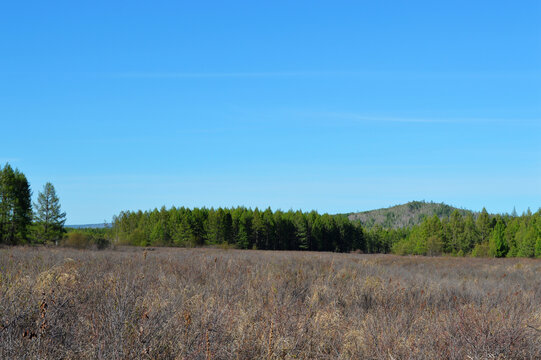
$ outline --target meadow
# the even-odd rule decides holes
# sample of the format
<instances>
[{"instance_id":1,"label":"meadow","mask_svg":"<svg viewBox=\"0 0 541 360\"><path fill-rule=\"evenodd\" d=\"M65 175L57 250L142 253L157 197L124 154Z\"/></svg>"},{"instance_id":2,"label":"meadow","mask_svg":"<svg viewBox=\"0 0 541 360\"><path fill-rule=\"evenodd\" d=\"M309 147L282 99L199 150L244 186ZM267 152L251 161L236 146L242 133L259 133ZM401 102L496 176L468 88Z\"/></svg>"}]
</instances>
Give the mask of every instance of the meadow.
<instances>
[{"instance_id":1,"label":"meadow","mask_svg":"<svg viewBox=\"0 0 541 360\"><path fill-rule=\"evenodd\" d=\"M65 359L541 359L541 259L488 259L445 257L427 257L249 250L160 248L148 249L127 247L100 251L37 247L0 247L0 359Z\"/></svg>"}]
</instances>

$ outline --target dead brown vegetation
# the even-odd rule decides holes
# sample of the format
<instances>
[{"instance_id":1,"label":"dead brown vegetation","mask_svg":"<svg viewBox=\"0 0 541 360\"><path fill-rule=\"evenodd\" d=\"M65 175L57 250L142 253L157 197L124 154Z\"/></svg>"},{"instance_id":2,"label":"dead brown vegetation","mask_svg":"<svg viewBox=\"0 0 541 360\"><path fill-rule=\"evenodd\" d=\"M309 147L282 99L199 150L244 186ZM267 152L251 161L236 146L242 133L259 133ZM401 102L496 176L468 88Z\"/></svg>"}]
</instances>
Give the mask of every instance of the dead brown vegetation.
<instances>
[{"instance_id":1,"label":"dead brown vegetation","mask_svg":"<svg viewBox=\"0 0 541 360\"><path fill-rule=\"evenodd\" d=\"M541 261L530 259L490 259L407 257L380 255L162 248L151 251L135 248L102 251L17 247L0 249L0 358L80 359L440 359L541 359L541 281Z\"/></svg>"}]
</instances>

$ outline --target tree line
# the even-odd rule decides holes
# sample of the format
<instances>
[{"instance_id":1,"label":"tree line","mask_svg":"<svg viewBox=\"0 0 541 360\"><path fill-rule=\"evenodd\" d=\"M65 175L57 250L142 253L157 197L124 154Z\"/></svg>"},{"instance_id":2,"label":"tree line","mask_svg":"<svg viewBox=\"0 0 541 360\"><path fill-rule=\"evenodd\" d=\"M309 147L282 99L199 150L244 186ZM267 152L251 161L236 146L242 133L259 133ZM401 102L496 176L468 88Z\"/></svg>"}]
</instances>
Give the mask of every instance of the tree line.
<instances>
[{"instance_id":1,"label":"tree line","mask_svg":"<svg viewBox=\"0 0 541 360\"><path fill-rule=\"evenodd\" d=\"M273 211L269 208L264 210L241 207L216 209L175 207L169 209L163 208L150 211L125 211L114 217L111 232L116 243L143 246L188 246L223 245L247 249L296 250L378 253L387 253L425 255L438 255L442 254L503 257L508 256L530 257L541 256L541 210L534 214L529 211L521 216L513 215L490 216L485 209L475 218L473 214L462 214L457 210L448 217L426 217L420 225L395 229L386 229L379 226L364 229L358 221L351 221L346 216L297 211Z\"/></svg>"},{"instance_id":2,"label":"tree line","mask_svg":"<svg viewBox=\"0 0 541 360\"><path fill-rule=\"evenodd\" d=\"M14 169L7 163L4 167L0 167L0 244L12 245L34 243L43 244L56 242L61 239L64 233L64 225L66 214L61 211L60 203L54 187L49 181L45 184L42 192L38 194L37 203L33 204L31 200L32 193L30 185L25 175L17 169Z\"/></svg>"},{"instance_id":3,"label":"tree line","mask_svg":"<svg viewBox=\"0 0 541 360\"><path fill-rule=\"evenodd\" d=\"M534 213L529 210L523 214L489 215L485 208L476 216L456 210L449 216L437 216L427 217L418 225L393 229L384 228L378 225L368 228L344 215L319 214L314 212L249 209L244 207L214 209L177 207L156 209L149 211L125 211L114 217L112 227L98 230L74 230L66 238L64 226L66 214L62 210L54 187L49 181L38 195L37 203L32 204L30 184L23 173L7 164L0 168L0 244L57 244L59 240L76 247L86 247L90 244L99 248L104 247L110 242L120 245L151 246L194 246L217 245L248 249L325 251L427 255L449 254L458 256L527 257L541 257L541 209Z\"/></svg>"},{"instance_id":4,"label":"tree line","mask_svg":"<svg viewBox=\"0 0 541 360\"><path fill-rule=\"evenodd\" d=\"M112 231L118 243L145 246L157 245L178 246L228 245L243 249L334 251L343 252L366 248L367 237L361 225L348 221L347 217L338 217L325 214L321 215L314 211L309 212L295 211L273 211L269 208L262 210L254 210L243 207L210 209L200 208L189 209L184 207L167 209L163 206L160 210L131 212L125 211L114 217Z\"/></svg>"},{"instance_id":5,"label":"tree line","mask_svg":"<svg viewBox=\"0 0 541 360\"><path fill-rule=\"evenodd\" d=\"M392 246L392 252L399 254L407 254L426 255L449 254L461 256L467 255L487 257L541 257L541 209L534 214L529 210L520 216L513 214L490 216L484 208L476 219L472 214L462 215L456 210L447 218L440 219L436 216L426 218L420 225L412 227L406 236Z\"/></svg>"}]
</instances>

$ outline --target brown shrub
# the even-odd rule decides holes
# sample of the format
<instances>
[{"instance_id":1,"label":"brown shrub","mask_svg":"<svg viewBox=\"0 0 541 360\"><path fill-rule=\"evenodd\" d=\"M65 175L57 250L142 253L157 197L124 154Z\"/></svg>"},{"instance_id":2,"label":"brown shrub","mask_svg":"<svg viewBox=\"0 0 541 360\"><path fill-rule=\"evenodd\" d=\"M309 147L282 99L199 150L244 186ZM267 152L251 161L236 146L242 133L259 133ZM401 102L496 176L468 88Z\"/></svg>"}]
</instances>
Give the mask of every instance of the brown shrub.
<instances>
[{"instance_id":1,"label":"brown shrub","mask_svg":"<svg viewBox=\"0 0 541 360\"><path fill-rule=\"evenodd\" d=\"M406 257L375 255L199 249L158 249L154 251L132 248L99 251L50 248L18 248L0 248L0 358L155 359L400 359L514 359L541 358L541 285L538 279L541 261L530 259L497 259Z\"/></svg>"},{"instance_id":2,"label":"brown shrub","mask_svg":"<svg viewBox=\"0 0 541 360\"><path fill-rule=\"evenodd\" d=\"M63 246L81 249L84 249L90 247L90 238L86 235L82 233L78 232L71 232L67 234L67 236L61 241L61 245Z\"/></svg>"}]
</instances>

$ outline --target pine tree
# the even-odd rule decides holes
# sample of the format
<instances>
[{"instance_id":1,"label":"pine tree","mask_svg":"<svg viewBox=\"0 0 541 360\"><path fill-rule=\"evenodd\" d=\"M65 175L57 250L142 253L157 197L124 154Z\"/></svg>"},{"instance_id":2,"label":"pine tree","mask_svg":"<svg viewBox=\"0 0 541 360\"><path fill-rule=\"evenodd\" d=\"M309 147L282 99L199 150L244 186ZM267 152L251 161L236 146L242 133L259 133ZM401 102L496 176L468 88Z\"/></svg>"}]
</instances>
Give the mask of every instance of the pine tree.
<instances>
[{"instance_id":1,"label":"pine tree","mask_svg":"<svg viewBox=\"0 0 541 360\"><path fill-rule=\"evenodd\" d=\"M522 257L531 257L535 255L535 248L537 237L537 232L532 223L523 222L519 230L516 234L517 250L517 256Z\"/></svg>"},{"instance_id":2,"label":"pine tree","mask_svg":"<svg viewBox=\"0 0 541 360\"><path fill-rule=\"evenodd\" d=\"M221 225L224 214L224 210L220 208L217 210L211 209L207 221L207 228L206 239L207 243L212 244L218 244L223 243L222 229L222 225Z\"/></svg>"},{"instance_id":3,"label":"pine tree","mask_svg":"<svg viewBox=\"0 0 541 360\"><path fill-rule=\"evenodd\" d=\"M541 236L537 238L535 246L535 256L537 257L541 257Z\"/></svg>"},{"instance_id":4,"label":"pine tree","mask_svg":"<svg viewBox=\"0 0 541 360\"><path fill-rule=\"evenodd\" d=\"M27 240L28 230L31 224L33 215L32 212L31 191L29 183L24 174L16 170L15 194L17 199L14 217L15 217L14 221L16 228L15 238L20 242L24 242Z\"/></svg>"},{"instance_id":5,"label":"pine tree","mask_svg":"<svg viewBox=\"0 0 541 360\"><path fill-rule=\"evenodd\" d=\"M448 251L453 253L457 253L464 250L462 245L463 241L462 240L464 232L465 227L464 220L462 216L458 210L454 210L454 211L451 215L449 223L449 228L450 232L449 237L450 237L449 242Z\"/></svg>"},{"instance_id":6,"label":"pine tree","mask_svg":"<svg viewBox=\"0 0 541 360\"><path fill-rule=\"evenodd\" d=\"M36 232L36 238L41 242L56 242L61 238L64 231L64 226L66 215L65 213L61 211L61 206L54 187L49 181L44 185L43 192L38 193L38 203L33 204L36 208L36 223L37 227Z\"/></svg>"},{"instance_id":7,"label":"pine tree","mask_svg":"<svg viewBox=\"0 0 541 360\"><path fill-rule=\"evenodd\" d=\"M14 244L26 242L28 229L32 219L31 196L30 186L24 174L13 168L7 163L2 170L0 168L0 243Z\"/></svg>"},{"instance_id":8,"label":"pine tree","mask_svg":"<svg viewBox=\"0 0 541 360\"><path fill-rule=\"evenodd\" d=\"M233 220L230 211L229 211L225 213L222 225L223 227L223 238L225 243L229 244L233 244L234 242Z\"/></svg>"},{"instance_id":9,"label":"pine tree","mask_svg":"<svg viewBox=\"0 0 541 360\"><path fill-rule=\"evenodd\" d=\"M518 214L516 210L516 207L514 207L512 212L511 217L515 218L518 217Z\"/></svg>"},{"instance_id":10,"label":"pine tree","mask_svg":"<svg viewBox=\"0 0 541 360\"><path fill-rule=\"evenodd\" d=\"M193 244L193 235L190 223L189 217L191 217L191 212L186 211L182 215L176 229L176 234L174 243L178 246L187 246Z\"/></svg>"},{"instance_id":11,"label":"pine tree","mask_svg":"<svg viewBox=\"0 0 541 360\"><path fill-rule=\"evenodd\" d=\"M484 243L488 242L491 231L490 220L488 213L485 208L483 208L477 219L476 224L477 229L480 239L480 243Z\"/></svg>"},{"instance_id":12,"label":"pine tree","mask_svg":"<svg viewBox=\"0 0 541 360\"><path fill-rule=\"evenodd\" d=\"M206 231L205 233L205 224L207 217L207 210L205 209L194 208L191 214L190 221L190 226L192 230L194 244L192 245L201 246L205 244Z\"/></svg>"},{"instance_id":13,"label":"pine tree","mask_svg":"<svg viewBox=\"0 0 541 360\"><path fill-rule=\"evenodd\" d=\"M258 249L264 249L265 244L264 241L266 236L265 233L265 225L263 221L262 213L256 208L254 211L252 224L254 240L255 247Z\"/></svg>"},{"instance_id":14,"label":"pine tree","mask_svg":"<svg viewBox=\"0 0 541 360\"><path fill-rule=\"evenodd\" d=\"M505 225L501 219L499 219L496 224L489 243L489 249L492 256L499 257L504 257L507 253L509 249L508 245L505 238Z\"/></svg>"},{"instance_id":15,"label":"pine tree","mask_svg":"<svg viewBox=\"0 0 541 360\"><path fill-rule=\"evenodd\" d=\"M355 233L354 238L352 244L352 249L354 250L358 250L364 252L366 252L366 238L362 227L360 223L355 223Z\"/></svg>"},{"instance_id":16,"label":"pine tree","mask_svg":"<svg viewBox=\"0 0 541 360\"><path fill-rule=\"evenodd\" d=\"M464 254L466 254L470 252L478 241L479 236L477 230L472 214L471 213L466 216L464 223L464 231L461 237L461 249Z\"/></svg>"}]
</instances>

